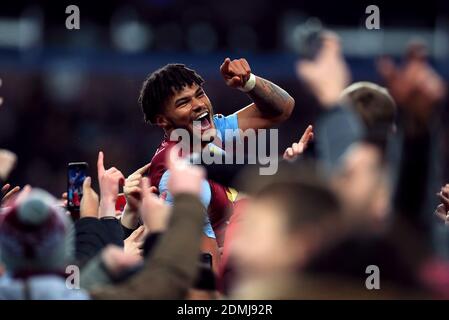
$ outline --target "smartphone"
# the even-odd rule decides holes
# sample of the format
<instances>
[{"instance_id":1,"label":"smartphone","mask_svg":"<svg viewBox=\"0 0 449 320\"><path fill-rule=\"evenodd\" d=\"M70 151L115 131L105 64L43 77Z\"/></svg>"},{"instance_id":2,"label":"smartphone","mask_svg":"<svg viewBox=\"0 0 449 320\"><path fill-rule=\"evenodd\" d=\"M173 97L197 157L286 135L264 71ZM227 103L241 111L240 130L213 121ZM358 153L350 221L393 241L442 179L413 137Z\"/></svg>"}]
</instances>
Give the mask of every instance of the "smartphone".
<instances>
[{"instance_id":1,"label":"smartphone","mask_svg":"<svg viewBox=\"0 0 449 320\"><path fill-rule=\"evenodd\" d=\"M75 220L79 218L79 213L81 200L83 195L83 183L88 174L88 164L85 162L74 162L68 164L67 175L67 207L68 211L72 213L72 218Z\"/></svg>"},{"instance_id":2,"label":"smartphone","mask_svg":"<svg viewBox=\"0 0 449 320\"><path fill-rule=\"evenodd\" d=\"M302 43L301 44L300 55L302 59L315 60L322 47L323 41L323 30L310 30L304 34L302 40L301 38Z\"/></svg>"},{"instance_id":3,"label":"smartphone","mask_svg":"<svg viewBox=\"0 0 449 320\"><path fill-rule=\"evenodd\" d=\"M320 21L314 18L311 18L305 23L301 26L295 34L295 39L298 43L299 54L302 59L311 60L315 60L322 47L323 41L323 36L326 31Z\"/></svg>"}]
</instances>

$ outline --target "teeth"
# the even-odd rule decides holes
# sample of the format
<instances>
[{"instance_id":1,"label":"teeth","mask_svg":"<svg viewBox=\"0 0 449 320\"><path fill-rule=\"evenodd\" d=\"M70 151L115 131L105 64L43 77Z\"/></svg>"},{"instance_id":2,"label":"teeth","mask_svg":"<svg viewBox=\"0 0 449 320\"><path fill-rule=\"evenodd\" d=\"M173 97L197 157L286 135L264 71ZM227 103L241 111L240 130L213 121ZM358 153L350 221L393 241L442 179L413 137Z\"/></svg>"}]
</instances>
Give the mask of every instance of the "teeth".
<instances>
[{"instance_id":1,"label":"teeth","mask_svg":"<svg viewBox=\"0 0 449 320\"><path fill-rule=\"evenodd\" d=\"M205 112L203 113L199 116L195 119L197 120L201 120L200 119L208 115L208 112Z\"/></svg>"}]
</instances>

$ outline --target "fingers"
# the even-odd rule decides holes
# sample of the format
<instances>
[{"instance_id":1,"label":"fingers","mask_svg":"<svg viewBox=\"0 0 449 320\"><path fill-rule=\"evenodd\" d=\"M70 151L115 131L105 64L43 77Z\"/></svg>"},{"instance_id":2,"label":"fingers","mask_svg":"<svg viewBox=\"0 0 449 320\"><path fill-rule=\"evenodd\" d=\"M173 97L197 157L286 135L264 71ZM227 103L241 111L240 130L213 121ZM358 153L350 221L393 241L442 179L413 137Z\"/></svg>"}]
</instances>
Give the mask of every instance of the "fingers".
<instances>
[{"instance_id":1,"label":"fingers","mask_svg":"<svg viewBox=\"0 0 449 320\"><path fill-rule=\"evenodd\" d=\"M6 193L2 200L2 201L6 201L19 192L22 189L18 186L14 187L13 189Z\"/></svg>"},{"instance_id":2,"label":"fingers","mask_svg":"<svg viewBox=\"0 0 449 320\"><path fill-rule=\"evenodd\" d=\"M137 177L133 177L130 181L129 177L125 182L125 187L128 188L135 187L140 185L141 177L141 176Z\"/></svg>"},{"instance_id":3,"label":"fingers","mask_svg":"<svg viewBox=\"0 0 449 320\"><path fill-rule=\"evenodd\" d=\"M234 87L243 86L249 78L251 73L251 69L246 59L240 58L242 59L236 59L231 61L229 58L226 58L224 62L220 67L220 71L227 81L227 85Z\"/></svg>"},{"instance_id":4,"label":"fingers","mask_svg":"<svg viewBox=\"0 0 449 320\"><path fill-rule=\"evenodd\" d=\"M126 195L135 194L140 194L142 191L140 187L138 186L134 186L136 187L130 187L125 189L125 193Z\"/></svg>"},{"instance_id":5,"label":"fingers","mask_svg":"<svg viewBox=\"0 0 449 320\"><path fill-rule=\"evenodd\" d=\"M135 171L133 174L134 176L134 174L138 174L142 175L150 168L151 164L151 162L147 164Z\"/></svg>"},{"instance_id":6,"label":"fingers","mask_svg":"<svg viewBox=\"0 0 449 320\"><path fill-rule=\"evenodd\" d=\"M239 60L241 61L243 68L244 66L245 72L250 73L251 73L251 69L246 59L243 58Z\"/></svg>"},{"instance_id":7,"label":"fingers","mask_svg":"<svg viewBox=\"0 0 449 320\"><path fill-rule=\"evenodd\" d=\"M286 149L284 153L283 157L285 160L289 160L294 156L293 151L294 150L290 147Z\"/></svg>"},{"instance_id":8,"label":"fingers","mask_svg":"<svg viewBox=\"0 0 449 320\"><path fill-rule=\"evenodd\" d=\"M297 143L293 143L292 146L293 151L295 155L297 155L301 153L302 153L303 149L302 144Z\"/></svg>"},{"instance_id":9,"label":"fingers","mask_svg":"<svg viewBox=\"0 0 449 320\"><path fill-rule=\"evenodd\" d=\"M341 54L341 49L340 40L338 36L334 33L330 32L326 32L322 37L322 47L318 55L317 59L321 59L326 57L330 55L336 55Z\"/></svg>"},{"instance_id":10,"label":"fingers","mask_svg":"<svg viewBox=\"0 0 449 320\"><path fill-rule=\"evenodd\" d=\"M440 204L434 212L437 217L443 221L445 221L446 223L447 217L447 212L444 205L442 204Z\"/></svg>"},{"instance_id":11,"label":"fingers","mask_svg":"<svg viewBox=\"0 0 449 320\"><path fill-rule=\"evenodd\" d=\"M241 77L237 76L235 76L229 81L229 85L233 87L243 86L241 85L243 85L243 81Z\"/></svg>"},{"instance_id":12,"label":"fingers","mask_svg":"<svg viewBox=\"0 0 449 320\"><path fill-rule=\"evenodd\" d=\"M152 193L151 190L149 179L147 177L143 177L145 178L142 178L140 186L141 190L141 193L142 197L151 193Z\"/></svg>"},{"instance_id":13,"label":"fingers","mask_svg":"<svg viewBox=\"0 0 449 320\"><path fill-rule=\"evenodd\" d=\"M105 172L104 161L104 155L102 151L100 151L98 155L97 165L98 179L100 181L102 176L103 176Z\"/></svg>"},{"instance_id":14,"label":"fingers","mask_svg":"<svg viewBox=\"0 0 449 320\"><path fill-rule=\"evenodd\" d=\"M119 184L122 185L125 183L125 178L123 174L117 169L114 167L113 167L109 169L104 173L104 175L108 175L112 177L111 178L117 181L118 181Z\"/></svg>"},{"instance_id":15,"label":"fingers","mask_svg":"<svg viewBox=\"0 0 449 320\"><path fill-rule=\"evenodd\" d=\"M309 125L304 132L300 140L299 139L299 143L304 143L302 144L307 145L308 142L313 139L313 126L311 125Z\"/></svg>"},{"instance_id":16,"label":"fingers","mask_svg":"<svg viewBox=\"0 0 449 320\"><path fill-rule=\"evenodd\" d=\"M145 229L144 226L140 226L140 227L133 231L129 237L129 239L134 240L138 238L143 234Z\"/></svg>"},{"instance_id":17,"label":"fingers","mask_svg":"<svg viewBox=\"0 0 449 320\"><path fill-rule=\"evenodd\" d=\"M227 74L229 71L229 65L231 61L230 58L227 57L224 61L220 68L221 73L223 74Z\"/></svg>"},{"instance_id":18,"label":"fingers","mask_svg":"<svg viewBox=\"0 0 449 320\"><path fill-rule=\"evenodd\" d=\"M446 207L447 208L449 208L449 198L445 196L441 191L438 195L441 200Z\"/></svg>"},{"instance_id":19,"label":"fingers","mask_svg":"<svg viewBox=\"0 0 449 320\"><path fill-rule=\"evenodd\" d=\"M4 194L8 191L11 186L11 185L7 183L7 184L4 185L1 190L1 193Z\"/></svg>"}]
</instances>

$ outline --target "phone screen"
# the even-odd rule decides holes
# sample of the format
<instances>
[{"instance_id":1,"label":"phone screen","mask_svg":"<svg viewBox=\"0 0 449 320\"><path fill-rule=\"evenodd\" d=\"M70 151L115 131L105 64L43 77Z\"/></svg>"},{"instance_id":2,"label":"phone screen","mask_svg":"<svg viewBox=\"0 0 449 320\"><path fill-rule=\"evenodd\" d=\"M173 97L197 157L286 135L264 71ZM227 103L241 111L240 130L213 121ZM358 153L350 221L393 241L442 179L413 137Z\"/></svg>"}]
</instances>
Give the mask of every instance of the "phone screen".
<instances>
[{"instance_id":1,"label":"phone screen","mask_svg":"<svg viewBox=\"0 0 449 320\"><path fill-rule=\"evenodd\" d=\"M83 193L83 182L87 175L87 171L88 167L87 163L83 162L77 163L69 163L67 172L68 176L67 198L67 202L68 210L72 212L79 212L80 205Z\"/></svg>"}]
</instances>

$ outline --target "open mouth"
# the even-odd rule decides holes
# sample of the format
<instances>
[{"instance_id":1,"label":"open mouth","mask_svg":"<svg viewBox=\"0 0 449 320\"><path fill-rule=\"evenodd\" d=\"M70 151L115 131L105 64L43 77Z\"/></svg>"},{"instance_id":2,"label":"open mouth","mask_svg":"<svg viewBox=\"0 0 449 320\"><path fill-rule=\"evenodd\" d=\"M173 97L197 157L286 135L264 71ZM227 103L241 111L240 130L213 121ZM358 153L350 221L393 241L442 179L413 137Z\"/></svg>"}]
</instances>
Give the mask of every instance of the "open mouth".
<instances>
[{"instance_id":1,"label":"open mouth","mask_svg":"<svg viewBox=\"0 0 449 320\"><path fill-rule=\"evenodd\" d=\"M195 119L193 124L196 128L197 127L201 128L201 130L206 130L211 128L211 125L209 112L203 112Z\"/></svg>"}]
</instances>

